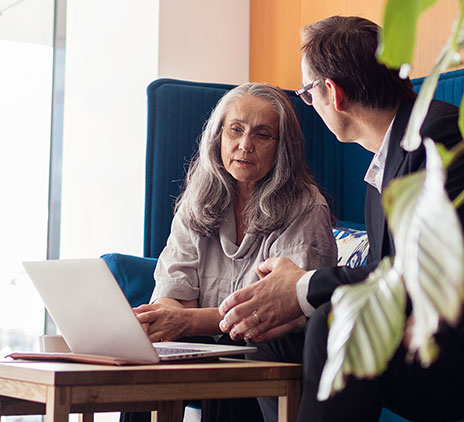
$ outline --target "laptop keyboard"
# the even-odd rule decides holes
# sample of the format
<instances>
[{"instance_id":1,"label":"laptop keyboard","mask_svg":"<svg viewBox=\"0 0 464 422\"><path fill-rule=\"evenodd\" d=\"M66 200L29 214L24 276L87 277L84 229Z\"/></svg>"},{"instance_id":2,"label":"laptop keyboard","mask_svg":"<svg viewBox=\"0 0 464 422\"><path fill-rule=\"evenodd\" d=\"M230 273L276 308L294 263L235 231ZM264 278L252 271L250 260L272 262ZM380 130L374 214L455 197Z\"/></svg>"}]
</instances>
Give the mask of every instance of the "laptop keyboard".
<instances>
[{"instance_id":1,"label":"laptop keyboard","mask_svg":"<svg viewBox=\"0 0 464 422\"><path fill-rule=\"evenodd\" d=\"M155 348L159 356L165 356L183 354L187 354L185 355L192 354L206 352L209 350L205 349L196 349L180 348L164 347L160 347L156 346Z\"/></svg>"}]
</instances>

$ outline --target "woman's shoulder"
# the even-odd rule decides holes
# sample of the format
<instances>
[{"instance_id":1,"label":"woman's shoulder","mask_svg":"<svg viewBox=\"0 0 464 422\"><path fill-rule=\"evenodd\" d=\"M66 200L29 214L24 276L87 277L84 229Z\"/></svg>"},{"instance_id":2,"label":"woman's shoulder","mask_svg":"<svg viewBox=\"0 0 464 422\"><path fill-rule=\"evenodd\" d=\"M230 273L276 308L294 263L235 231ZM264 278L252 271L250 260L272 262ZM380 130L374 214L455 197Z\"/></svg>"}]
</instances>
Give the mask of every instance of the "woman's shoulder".
<instances>
[{"instance_id":1,"label":"woman's shoulder","mask_svg":"<svg viewBox=\"0 0 464 422\"><path fill-rule=\"evenodd\" d=\"M326 199L320 190L316 185L311 185L307 190L302 193L301 198L301 207L300 212L303 214L309 214L323 210L328 209L328 204Z\"/></svg>"},{"instance_id":2,"label":"woman's shoulder","mask_svg":"<svg viewBox=\"0 0 464 422\"><path fill-rule=\"evenodd\" d=\"M313 227L317 229L323 223L324 231L327 225L331 226L331 213L326 200L320 191L314 184L307 190L300 195L297 205L293 207L293 211L283 226L279 230L280 233L289 232L293 232L300 229L312 230Z\"/></svg>"},{"instance_id":3,"label":"woman's shoulder","mask_svg":"<svg viewBox=\"0 0 464 422\"><path fill-rule=\"evenodd\" d=\"M332 219L329 207L324 197L315 186L311 194L306 193L308 203L302 206L294 218L278 231L269 237L272 244L269 250L269 256L289 256L296 260L306 268L315 268L316 264L322 255L326 264L331 264L336 254L336 248L332 228ZM313 263L308 267L308 262Z\"/></svg>"},{"instance_id":4,"label":"woman's shoulder","mask_svg":"<svg viewBox=\"0 0 464 422\"><path fill-rule=\"evenodd\" d=\"M176 207L172 222L171 231L171 235L179 235L188 236L192 240L198 237L198 233L194 230L191 223L191 219L189 216L189 212L188 208L184 203L180 203L178 207Z\"/></svg>"}]
</instances>

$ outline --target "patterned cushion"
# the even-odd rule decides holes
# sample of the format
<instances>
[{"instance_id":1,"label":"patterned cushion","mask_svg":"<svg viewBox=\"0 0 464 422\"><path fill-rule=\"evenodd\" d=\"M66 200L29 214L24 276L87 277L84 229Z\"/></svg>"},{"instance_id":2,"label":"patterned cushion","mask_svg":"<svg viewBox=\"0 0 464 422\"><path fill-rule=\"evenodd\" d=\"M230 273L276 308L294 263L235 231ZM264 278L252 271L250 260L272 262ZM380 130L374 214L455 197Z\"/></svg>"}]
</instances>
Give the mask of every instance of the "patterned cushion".
<instances>
[{"instance_id":1,"label":"patterned cushion","mask_svg":"<svg viewBox=\"0 0 464 422\"><path fill-rule=\"evenodd\" d=\"M368 237L366 231L347 228L341 228L337 227L333 229L333 231L336 241L338 249L338 265L341 266L357 267L366 264L369 247Z\"/></svg>"}]
</instances>

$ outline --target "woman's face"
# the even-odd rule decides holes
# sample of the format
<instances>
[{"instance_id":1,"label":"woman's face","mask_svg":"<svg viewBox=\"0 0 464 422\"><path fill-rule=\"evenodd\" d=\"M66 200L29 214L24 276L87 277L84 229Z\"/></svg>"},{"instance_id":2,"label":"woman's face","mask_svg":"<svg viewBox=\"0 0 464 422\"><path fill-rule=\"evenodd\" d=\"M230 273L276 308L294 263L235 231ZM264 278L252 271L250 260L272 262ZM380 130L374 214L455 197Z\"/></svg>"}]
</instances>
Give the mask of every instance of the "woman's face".
<instances>
[{"instance_id":1,"label":"woman's face","mask_svg":"<svg viewBox=\"0 0 464 422\"><path fill-rule=\"evenodd\" d=\"M250 193L257 182L268 174L275 162L279 133L279 116L272 104L260 98L248 94L244 94L230 105L225 117L221 139L221 158L226 171L243 187Z\"/></svg>"}]
</instances>

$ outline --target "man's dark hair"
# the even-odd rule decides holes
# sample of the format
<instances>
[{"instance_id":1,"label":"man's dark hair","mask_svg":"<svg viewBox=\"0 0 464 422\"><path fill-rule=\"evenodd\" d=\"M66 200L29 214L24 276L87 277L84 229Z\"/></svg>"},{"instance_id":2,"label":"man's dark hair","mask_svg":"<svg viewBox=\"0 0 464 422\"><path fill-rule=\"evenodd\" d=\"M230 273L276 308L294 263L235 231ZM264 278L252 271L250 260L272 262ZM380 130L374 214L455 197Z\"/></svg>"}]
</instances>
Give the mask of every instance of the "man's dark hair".
<instances>
[{"instance_id":1,"label":"man's dark hair","mask_svg":"<svg viewBox=\"0 0 464 422\"><path fill-rule=\"evenodd\" d=\"M360 17L348 17L334 16L305 27L302 36L303 45L301 49L314 78L323 80L327 78L331 79L342 88L349 99L373 108L389 108L412 100L416 97L409 79L401 79L398 74L398 70L388 68L378 62L375 54L377 49L379 28L375 23Z\"/></svg>"}]
</instances>

